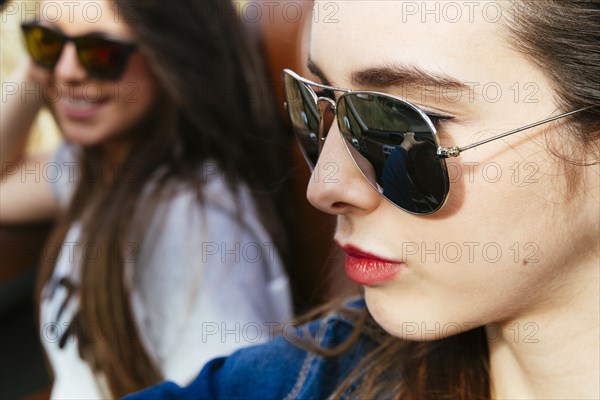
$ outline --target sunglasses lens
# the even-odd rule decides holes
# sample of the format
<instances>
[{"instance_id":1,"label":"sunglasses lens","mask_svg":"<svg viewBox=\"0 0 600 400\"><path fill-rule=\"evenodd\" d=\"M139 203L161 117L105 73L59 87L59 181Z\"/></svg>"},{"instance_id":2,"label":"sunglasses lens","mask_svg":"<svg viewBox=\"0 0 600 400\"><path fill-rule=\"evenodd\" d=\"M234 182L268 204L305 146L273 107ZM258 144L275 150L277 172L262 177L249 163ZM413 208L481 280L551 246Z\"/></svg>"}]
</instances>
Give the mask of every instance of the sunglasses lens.
<instances>
[{"instance_id":1,"label":"sunglasses lens","mask_svg":"<svg viewBox=\"0 0 600 400\"><path fill-rule=\"evenodd\" d=\"M124 44L113 41L91 36L77 39L77 46L79 59L82 64L90 74L98 78L105 79L115 79L119 77L124 70L129 52L129 48Z\"/></svg>"},{"instance_id":2,"label":"sunglasses lens","mask_svg":"<svg viewBox=\"0 0 600 400\"><path fill-rule=\"evenodd\" d=\"M316 164L318 158L320 146L319 124L320 116L319 111L317 108L316 100L310 90L304 83L300 82L287 73L284 73L284 81L286 101L287 107L293 128L303 154L312 169Z\"/></svg>"},{"instance_id":3,"label":"sunglasses lens","mask_svg":"<svg viewBox=\"0 0 600 400\"><path fill-rule=\"evenodd\" d=\"M100 79L114 80L120 76L127 65L128 57L133 49L134 45L94 36L85 36L73 39L69 39L59 32L46 27L30 24L23 24L22 28L24 35L27 49L33 61L45 68L53 69L60 57L66 41L71 40L75 41L78 57L81 64L91 76Z\"/></svg>"},{"instance_id":4,"label":"sunglasses lens","mask_svg":"<svg viewBox=\"0 0 600 400\"><path fill-rule=\"evenodd\" d=\"M423 215L433 213L442 206L447 195L449 184L445 161L436 154L438 145L433 129L420 113L409 105L397 99L380 94L356 92L342 96L338 103L338 125L349 151L360 170L371 183L384 197L405 211Z\"/></svg>"},{"instance_id":5,"label":"sunglasses lens","mask_svg":"<svg viewBox=\"0 0 600 400\"><path fill-rule=\"evenodd\" d=\"M58 33L50 29L38 26L23 27L23 30L27 49L34 62L46 68L53 68L61 54L64 43L62 36Z\"/></svg>"}]
</instances>

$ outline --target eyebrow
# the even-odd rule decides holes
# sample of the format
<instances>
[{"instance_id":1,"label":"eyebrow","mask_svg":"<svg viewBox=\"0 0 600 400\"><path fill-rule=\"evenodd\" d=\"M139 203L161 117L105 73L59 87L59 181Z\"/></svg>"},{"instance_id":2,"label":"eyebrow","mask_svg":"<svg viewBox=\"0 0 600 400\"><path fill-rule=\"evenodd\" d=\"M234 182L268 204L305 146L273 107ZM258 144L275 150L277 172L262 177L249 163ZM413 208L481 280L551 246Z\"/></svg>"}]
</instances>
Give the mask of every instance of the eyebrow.
<instances>
[{"instance_id":1,"label":"eyebrow","mask_svg":"<svg viewBox=\"0 0 600 400\"><path fill-rule=\"evenodd\" d=\"M322 70L309 56L307 63L307 67L310 72L315 75L320 79L322 84L328 86L333 86Z\"/></svg>"},{"instance_id":2,"label":"eyebrow","mask_svg":"<svg viewBox=\"0 0 600 400\"><path fill-rule=\"evenodd\" d=\"M353 85L379 88L393 86L405 86L416 85L440 88L449 88L461 90L468 90L469 86L465 83L447 74L426 71L414 65L387 65L380 67L375 67L353 72L351 76L351 81Z\"/></svg>"},{"instance_id":3,"label":"eyebrow","mask_svg":"<svg viewBox=\"0 0 600 400\"><path fill-rule=\"evenodd\" d=\"M462 91L471 89L467 84L447 74L430 72L413 65L396 65L392 64L379 67L374 67L356 71L351 74L351 84L359 87L382 88L393 86L414 86L419 85L424 87L449 88ZM310 71L321 79L323 84L331 86L330 82L320 67L309 57L307 66Z\"/></svg>"}]
</instances>

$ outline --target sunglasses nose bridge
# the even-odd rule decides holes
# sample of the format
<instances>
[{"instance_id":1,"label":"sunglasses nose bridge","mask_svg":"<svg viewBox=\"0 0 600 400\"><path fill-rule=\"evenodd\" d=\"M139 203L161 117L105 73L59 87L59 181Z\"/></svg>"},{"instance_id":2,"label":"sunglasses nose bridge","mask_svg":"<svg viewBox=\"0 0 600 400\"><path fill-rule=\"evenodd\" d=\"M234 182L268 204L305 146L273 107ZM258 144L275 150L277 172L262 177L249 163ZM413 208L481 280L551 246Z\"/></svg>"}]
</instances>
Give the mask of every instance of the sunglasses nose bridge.
<instances>
[{"instance_id":1,"label":"sunglasses nose bridge","mask_svg":"<svg viewBox=\"0 0 600 400\"><path fill-rule=\"evenodd\" d=\"M61 77L66 80L80 80L85 78L87 74L82 64L77 50L77 46L75 41L69 38L68 38L63 42L54 67L54 74Z\"/></svg>"},{"instance_id":2,"label":"sunglasses nose bridge","mask_svg":"<svg viewBox=\"0 0 600 400\"><path fill-rule=\"evenodd\" d=\"M324 97L317 98L317 105L319 109L320 114L319 131L319 148L323 148L322 147L329 131L335 119L336 111L336 104L332 99Z\"/></svg>"}]
</instances>

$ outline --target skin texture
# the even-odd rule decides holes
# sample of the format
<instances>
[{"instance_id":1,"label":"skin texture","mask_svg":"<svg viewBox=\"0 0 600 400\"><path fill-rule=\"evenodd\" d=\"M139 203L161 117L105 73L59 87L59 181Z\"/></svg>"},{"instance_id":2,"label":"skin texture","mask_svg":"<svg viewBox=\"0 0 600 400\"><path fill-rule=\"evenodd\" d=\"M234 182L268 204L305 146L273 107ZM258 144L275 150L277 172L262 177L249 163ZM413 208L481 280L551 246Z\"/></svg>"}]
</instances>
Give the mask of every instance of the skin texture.
<instances>
[{"instance_id":1,"label":"skin texture","mask_svg":"<svg viewBox=\"0 0 600 400\"><path fill-rule=\"evenodd\" d=\"M75 45L71 42L65 45L60 59L52 72L35 67L34 76L50 85L48 91L49 105L65 137L86 147L101 144L107 149L109 154L118 158L128 140L122 135L143 120L151 110L157 98L159 90L156 79L142 53L138 50L133 53L123 74L118 80L111 81L97 80L89 76L79 62L75 50ZM68 2L52 2L60 11L58 20L51 12L43 13L40 18L41 22L70 36L76 36L94 32L101 32L117 38L135 42L123 16L116 13L116 8L110 1L86 1L85 6L74 7ZM69 101L75 97L101 104L96 112L88 118L73 118L67 111Z\"/></svg>"},{"instance_id":2,"label":"skin texture","mask_svg":"<svg viewBox=\"0 0 600 400\"><path fill-rule=\"evenodd\" d=\"M599 276L599 166L577 167L582 189L567 194L565 165L546 150L548 142L563 150L575 145L558 132L564 122L551 123L466 151L458 159L448 160L451 188L445 208L433 216L419 217L401 211L381 197L364 178L348 154L335 124L331 127L307 194L314 207L338 216L335 238L342 246L349 244L382 258L405 262L407 266L392 281L364 288L367 304L375 319L391 334L411 340L433 340L486 324L490 343L493 390L495 398L598 398ZM458 22L421 14L407 15L405 2L351 2L339 2L334 24L315 18L311 30L310 56L329 83L344 88L380 91L398 96L422 107L454 118L437 126L442 146L465 145L569 110L558 110L551 86L543 72L510 46L506 29L476 8L471 21L466 10ZM445 91L439 86L357 82L351 78L358 71L392 65L415 66L426 72L448 75L472 88L467 92ZM335 165L335 179L316 179L331 175L331 165ZM500 87L500 96L490 87ZM520 87L518 96L512 88Z\"/></svg>"}]
</instances>

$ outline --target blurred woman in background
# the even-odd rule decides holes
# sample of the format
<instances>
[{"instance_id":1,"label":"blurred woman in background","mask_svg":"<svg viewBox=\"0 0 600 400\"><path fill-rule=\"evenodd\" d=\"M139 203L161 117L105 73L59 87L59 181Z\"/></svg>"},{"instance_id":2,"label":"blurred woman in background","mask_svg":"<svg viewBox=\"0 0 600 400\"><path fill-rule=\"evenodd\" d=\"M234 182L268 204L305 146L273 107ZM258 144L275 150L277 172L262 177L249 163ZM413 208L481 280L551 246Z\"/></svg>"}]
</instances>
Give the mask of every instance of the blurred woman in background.
<instances>
[{"instance_id":1,"label":"blurred woman in background","mask_svg":"<svg viewBox=\"0 0 600 400\"><path fill-rule=\"evenodd\" d=\"M54 374L53 398L94 398L117 397L169 378L186 384L207 360L247 343L267 340L267 335L244 335L244 325L284 321L291 316L290 294L283 261L287 253L281 196L277 185L285 169L281 145L285 145L265 83L264 70L256 49L229 2L120 0L87 2L72 11L70 2L53 2L60 12L58 18L41 13L34 21L25 21L22 27L29 56L13 77L22 91L3 104L0 155L2 170L0 223L17 223L57 218L56 228L46 247L38 288L41 337ZM31 122L44 104L49 107L65 139L54 154L24 154ZM52 178L27 175L33 169L54 168ZM34 86L43 101L22 95ZM84 10L96 9L92 20Z\"/></svg>"}]
</instances>

